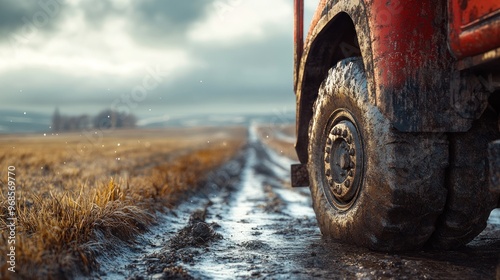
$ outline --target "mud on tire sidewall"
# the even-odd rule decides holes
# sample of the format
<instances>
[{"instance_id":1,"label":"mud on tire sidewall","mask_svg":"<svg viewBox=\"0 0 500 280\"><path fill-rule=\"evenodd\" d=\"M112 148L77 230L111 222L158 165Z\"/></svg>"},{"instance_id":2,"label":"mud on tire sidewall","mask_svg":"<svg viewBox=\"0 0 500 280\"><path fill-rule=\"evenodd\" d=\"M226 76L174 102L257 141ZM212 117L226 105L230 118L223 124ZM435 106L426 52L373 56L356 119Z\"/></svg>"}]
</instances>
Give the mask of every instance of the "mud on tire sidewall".
<instances>
[{"instance_id":1,"label":"mud on tire sidewall","mask_svg":"<svg viewBox=\"0 0 500 280\"><path fill-rule=\"evenodd\" d=\"M360 59L348 59L341 62L331 69L327 78L320 87L319 95L314 107L314 115L310 127L309 162L308 166L311 182L311 191L313 198L313 207L323 235L332 238L378 250L387 251L415 249L423 246L434 230L434 223L444 207L447 192L444 188L444 171L447 161L447 147L443 139L434 137L400 134L394 131L378 109L369 102L363 65ZM357 124L357 128L363 143L364 157L364 169L358 197L351 207L346 210L337 208L328 201L324 193L323 186L327 186L324 176L324 158L325 140L329 132L327 128L333 113L340 108L349 111ZM435 165L423 158L419 159L424 166L415 177L407 172L413 172L406 169L405 162L397 158L398 154L408 152L410 157L420 151L410 150L423 147L410 147L420 140L425 140L424 145L431 147L430 152L436 154ZM416 180L423 180L426 186L418 186ZM400 141L403 145L392 145L387 143ZM405 175L411 181L408 186Z\"/></svg>"}]
</instances>

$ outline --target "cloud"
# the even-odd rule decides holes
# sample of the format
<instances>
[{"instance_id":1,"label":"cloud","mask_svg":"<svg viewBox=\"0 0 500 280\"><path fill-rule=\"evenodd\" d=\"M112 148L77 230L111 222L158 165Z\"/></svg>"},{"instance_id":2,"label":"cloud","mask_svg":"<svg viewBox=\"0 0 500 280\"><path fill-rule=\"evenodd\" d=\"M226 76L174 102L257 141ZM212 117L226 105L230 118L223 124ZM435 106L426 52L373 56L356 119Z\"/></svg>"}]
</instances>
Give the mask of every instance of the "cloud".
<instances>
[{"instance_id":1,"label":"cloud","mask_svg":"<svg viewBox=\"0 0 500 280\"><path fill-rule=\"evenodd\" d=\"M212 5L213 1L207 0L191 0L187 1L169 0L146 0L144 1L136 1L131 9L129 26L131 34L138 44L153 46L172 44L181 44L185 43L186 33L194 24L204 19L207 15L208 8Z\"/></svg>"},{"instance_id":2,"label":"cloud","mask_svg":"<svg viewBox=\"0 0 500 280\"><path fill-rule=\"evenodd\" d=\"M144 102L144 106L154 106L162 96L161 102L166 110L174 110L180 107L188 111L196 111L203 107L214 108L218 110L237 112L259 107L263 110L280 106L293 107L295 102L292 85L293 58L292 51L292 42L290 36L286 33L276 32L269 32L270 38L249 42L243 47L234 48L229 46L219 46L215 45L201 49L195 54L195 59L202 62L202 66L193 69L173 82L163 84Z\"/></svg>"},{"instance_id":3,"label":"cloud","mask_svg":"<svg viewBox=\"0 0 500 280\"><path fill-rule=\"evenodd\" d=\"M134 76L141 75L145 68L160 65L164 68L183 69L192 63L182 46L165 46L161 48L153 48L149 46L138 46L129 33L129 10L134 10L129 6L123 5L123 1L113 0L93 1L75 1L65 3L64 15L52 32L37 32L27 39L22 39L15 45L7 43L0 44L0 51L2 63L0 65L0 74L8 72L37 67L71 76L100 77L104 75L115 77L130 78Z\"/></svg>"},{"instance_id":4,"label":"cloud","mask_svg":"<svg viewBox=\"0 0 500 280\"><path fill-rule=\"evenodd\" d=\"M52 32L61 19L62 12L66 6L55 0L41 0L39 1L2 1L0 4L0 41L11 41L16 38L21 39L28 39L27 37L36 32Z\"/></svg>"},{"instance_id":5,"label":"cloud","mask_svg":"<svg viewBox=\"0 0 500 280\"><path fill-rule=\"evenodd\" d=\"M204 44L209 43L222 43L235 45L247 42L249 40L261 39L265 37L269 34L269 28L273 29L282 28L286 29L292 22L292 5L287 1L282 0L266 1L259 1L255 0L251 1L235 0L230 1L218 1L211 5L208 10L210 16L194 24L188 35L192 42Z\"/></svg>"},{"instance_id":6,"label":"cloud","mask_svg":"<svg viewBox=\"0 0 500 280\"><path fill-rule=\"evenodd\" d=\"M148 68L158 66L164 70L170 70L170 74L158 87L148 91L147 97L132 111L138 115L159 112L173 114L204 112L238 112L256 110L264 111L279 106L294 107L294 98L292 88L293 55L292 26L292 5L290 1L282 0L267 1L263 0L191 0L187 1L161 0L68 0L60 17L23 44L13 53L10 44L0 43L1 64L0 69L0 104L30 110L50 112L58 105L62 112L93 113L111 105L113 101L125 94L130 94L134 87L141 84ZM22 13L29 14L37 9L33 4ZM20 3L8 8L13 11L22 8ZM20 30L22 24L5 30Z\"/></svg>"},{"instance_id":7,"label":"cloud","mask_svg":"<svg viewBox=\"0 0 500 280\"><path fill-rule=\"evenodd\" d=\"M81 10L84 14L85 21L87 26L98 29L103 28L103 26L109 18L117 15L121 12L126 12L127 8L119 4L119 2L110 0L86 0L80 2L77 9Z\"/></svg>"}]
</instances>

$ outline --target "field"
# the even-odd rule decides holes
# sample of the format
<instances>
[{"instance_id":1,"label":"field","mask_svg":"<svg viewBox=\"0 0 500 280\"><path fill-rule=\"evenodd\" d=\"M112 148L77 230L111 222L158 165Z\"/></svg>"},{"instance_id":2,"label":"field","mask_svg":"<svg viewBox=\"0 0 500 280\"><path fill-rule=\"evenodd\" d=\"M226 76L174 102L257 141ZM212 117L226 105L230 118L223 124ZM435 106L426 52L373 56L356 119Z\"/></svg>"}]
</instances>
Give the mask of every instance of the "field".
<instances>
[{"instance_id":1,"label":"field","mask_svg":"<svg viewBox=\"0 0 500 280\"><path fill-rule=\"evenodd\" d=\"M67 278L96 269L99 265L95 258L121 242L133 243L136 236L155 223L155 214L178 203L193 193L208 172L220 166L239 151L245 142L245 130L241 128L221 129L173 129L158 131L137 130L54 135L0 136L0 230L0 278L12 277L27 278ZM9 264L6 252L10 251L15 245L15 274L8 272L14 263ZM17 218L15 229L9 228L11 216ZM9 207L9 199L15 195L15 209ZM11 234L15 234L15 243L8 243ZM15 192L9 193L9 187L15 187Z\"/></svg>"}]
</instances>

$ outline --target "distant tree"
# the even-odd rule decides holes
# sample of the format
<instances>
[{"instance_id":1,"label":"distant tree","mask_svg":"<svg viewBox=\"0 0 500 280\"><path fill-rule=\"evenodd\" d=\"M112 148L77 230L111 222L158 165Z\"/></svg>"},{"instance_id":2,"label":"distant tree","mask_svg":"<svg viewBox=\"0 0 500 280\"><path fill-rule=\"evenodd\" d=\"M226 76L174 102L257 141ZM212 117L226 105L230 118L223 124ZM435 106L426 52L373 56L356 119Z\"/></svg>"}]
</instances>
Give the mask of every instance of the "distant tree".
<instances>
[{"instance_id":1,"label":"distant tree","mask_svg":"<svg viewBox=\"0 0 500 280\"><path fill-rule=\"evenodd\" d=\"M62 129L62 123L63 121L58 108L56 106L56 108L53 115L52 120L52 131L56 132L60 132Z\"/></svg>"},{"instance_id":2,"label":"distant tree","mask_svg":"<svg viewBox=\"0 0 500 280\"><path fill-rule=\"evenodd\" d=\"M135 116L131 114L126 114L114 111L110 109L107 109L102 111L94 118L93 122L94 128L101 129L124 128L132 128L136 126L137 120Z\"/></svg>"},{"instance_id":3,"label":"distant tree","mask_svg":"<svg viewBox=\"0 0 500 280\"><path fill-rule=\"evenodd\" d=\"M90 118L89 116L84 114L79 116L77 122L78 126L77 124L79 130L89 128L90 126Z\"/></svg>"},{"instance_id":4,"label":"distant tree","mask_svg":"<svg viewBox=\"0 0 500 280\"><path fill-rule=\"evenodd\" d=\"M107 109L102 111L92 119L89 115L69 116L61 115L58 108L56 108L52 118L52 129L54 132L69 131L77 131L93 127L99 129L126 128L132 128L136 126L137 118L131 114L126 114Z\"/></svg>"},{"instance_id":5,"label":"distant tree","mask_svg":"<svg viewBox=\"0 0 500 280\"><path fill-rule=\"evenodd\" d=\"M115 127L114 116L112 110L108 109L107 110L101 111L98 115L94 117L93 122L93 124L94 128L101 129L110 129L114 127Z\"/></svg>"}]
</instances>

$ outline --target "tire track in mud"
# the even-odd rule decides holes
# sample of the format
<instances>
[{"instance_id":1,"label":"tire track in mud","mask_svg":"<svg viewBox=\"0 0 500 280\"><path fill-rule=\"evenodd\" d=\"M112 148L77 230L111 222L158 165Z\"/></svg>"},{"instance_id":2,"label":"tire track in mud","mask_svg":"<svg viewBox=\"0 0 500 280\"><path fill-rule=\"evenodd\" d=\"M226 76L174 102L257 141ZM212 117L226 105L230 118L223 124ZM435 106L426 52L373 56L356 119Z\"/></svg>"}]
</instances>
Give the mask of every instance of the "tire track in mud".
<instances>
[{"instance_id":1,"label":"tire track in mud","mask_svg":"<svg viewBox=\"0 0 500 280\"><path fill-rule=\"evenodd\" d=\"M292 189L289 180L289 167L292 161L279 155L261 142L258 137L257 126L253 125L249 128L247 144L240 155L209 177L198 194L168 213L160 216L158 224L148 233L141 237L134 249L126 248L118 251L113 259L101 259L103 264L99 278L106 279L126 278L131 279L158 279L223 278L227 279L257 277L262 277L266 275L285 276L291 273L300 274L300 270L295 268L289 258L291 252L303 252L302 236L320 236L312 208L308 189ZM192 234L194 226L206 229L200 233ZM196 234L206 235L197 242L192 242ZM197 223L192 223L200 214L204 213Z\"/></svg>"},{"instance_id":2,"label":"tire track in mud","mask_svg":"<svg viewBox=\"0 0 500 280\"><path fill-rule=\"evenodd\" d=\"M291 189L289 182L289 167L292 161L278 155L267 147L258 139L256 126L252 126L249 131L249 143L245 153L245 163L241 176L238 189L226 203L222 199L216 200L209 210L213 216L212 220L220 226L219 232L223 233L224 239L211 246L210 251L203 255L196 264L189 268L194 277L205 278L223 278L227 279L270 276L285 278L292 273L302 273L294 268L293 260L289 259L292 254L303 250L301 236L319 235L314 213L311 207L309 191L305 189Z\"/></svg>"},{"instance_id":3,"label":"tire track in mud","mask_svg":"<svg viewBox=\"0 0 500 280\"><path fill-rule=\"evenodd\" d=\"M469 278L494 278L500 252L500 210L492 215L488 229L463 250L443 252L430 251L390 254L373 252L366 249L322 239L312 208L308 188L291 189L289 179L289 167L291 160L280 156L260 141L257 131L257 125L249 127L248 143L237 157L209 176L200 192L168 213L159 216L158 225L152 228L150 232L142 236L135 245L118 249L107 259L101 259L102 266L101 273L95 278L108 279L239 279L255 278L260 279L301 279L318 278L381 279L442 278L446 279Z\"/></svg>"}]
</instances>

